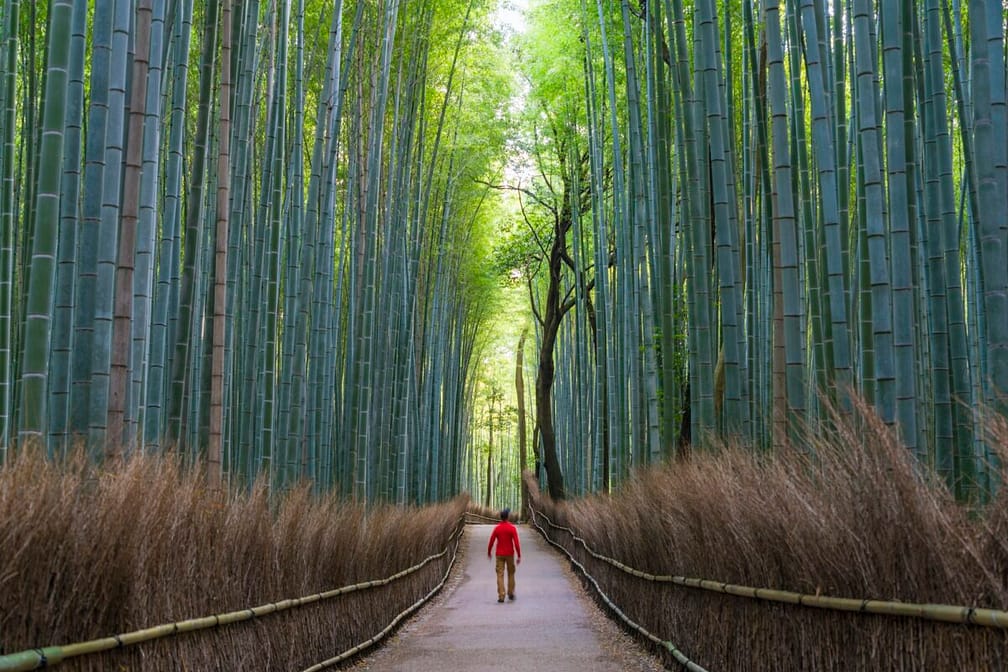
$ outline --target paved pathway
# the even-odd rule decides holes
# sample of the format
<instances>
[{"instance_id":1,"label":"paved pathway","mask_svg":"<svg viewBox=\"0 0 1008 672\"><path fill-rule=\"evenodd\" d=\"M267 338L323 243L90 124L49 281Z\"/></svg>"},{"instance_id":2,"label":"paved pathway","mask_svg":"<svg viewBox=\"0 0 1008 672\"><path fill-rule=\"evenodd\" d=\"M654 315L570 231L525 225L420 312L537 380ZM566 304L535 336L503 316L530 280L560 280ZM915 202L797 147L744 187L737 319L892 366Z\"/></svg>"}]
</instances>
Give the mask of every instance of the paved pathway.
<instances>
[{"instance_id":1,"label":"paved pathway","mask_svg":"<svg viewBox=\"0 0 1008 672\"><path fill-rule=\"evenodd\" d=\"M563 559L545 543L536 531L524 525L518 527L524 557L517 570L516 601L497 603L494 564L485 554L492 525L469 525L462 543L463 554L451 580L436 600L402 628L383 648L359 664L356 669L396 672L498 672L503 669L512 672L624 672L628 670L650 671L663 669L604 616L584 594Z\"/></svg>"}]
</instances>

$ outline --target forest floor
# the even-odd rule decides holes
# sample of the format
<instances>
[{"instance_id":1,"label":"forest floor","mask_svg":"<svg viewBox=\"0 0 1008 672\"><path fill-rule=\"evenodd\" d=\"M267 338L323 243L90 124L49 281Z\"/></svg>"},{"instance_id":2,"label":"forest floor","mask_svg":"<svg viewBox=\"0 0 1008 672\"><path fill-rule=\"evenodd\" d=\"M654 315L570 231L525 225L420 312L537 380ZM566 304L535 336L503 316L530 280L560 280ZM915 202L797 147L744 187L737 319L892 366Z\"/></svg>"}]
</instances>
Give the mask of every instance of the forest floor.
<instances>
[{"instance_id":1,"label":"forest floor","mask_svg":"<svg viewBox=\"0 0 1008 672\"><path fill-rule=\"evenodd\" d=\"M402 627L382 648L357 663L353 669L395 672L496 672L502 669L518 672L545 670L552 672L655 672L666 668L605 615L586 594L565 560L547 545L536 531L524 525L518 527L523 554L516 573L516 601L497 602L494 563L485 555L492 525L469 525L460 547L461 555L448 583L433 603Z\"/></svg>"}]
</instances>

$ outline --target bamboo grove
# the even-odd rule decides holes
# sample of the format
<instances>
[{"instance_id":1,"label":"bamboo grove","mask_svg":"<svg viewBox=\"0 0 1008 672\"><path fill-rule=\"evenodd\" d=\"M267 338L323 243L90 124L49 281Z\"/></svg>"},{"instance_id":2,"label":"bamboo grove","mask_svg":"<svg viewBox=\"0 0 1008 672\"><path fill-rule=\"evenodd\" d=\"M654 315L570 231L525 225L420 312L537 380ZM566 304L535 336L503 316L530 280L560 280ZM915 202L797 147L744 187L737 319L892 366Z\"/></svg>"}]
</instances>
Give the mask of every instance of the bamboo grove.
<instances>
[{"instance_id":1,"label":"bamboo grove","mask_svg":"<svg viewBox=\"0 0 1008 672\"><path fill-rule=\"evenodd\" d=\"M982 433L984 411L1003 412L1008 386L1008 121L1006 117L1005 8L1000 0L771 0L716 3L712 0L544 0L533 12L533 27L524 45L532 101L537 107L536 164L551 181L539 191L560 203L547 227L562 241L555 275L569 316L559 325L550 422L556 421L556 443L544 442L551 494L604 490L636 467L726 439L768 451L793 441L799 428L825 421L825 404L849 410L853 394L868 401L914 455L941 474L962 498L982 497L996 485L996 464ZM534 299L544 305L548 291L544 280L529 285ZM539 321L539 339L554 338L545 319Z\"/></svg>"},{"instance_id":2,"label":"bamboo grove","mask_svg":"<svg viewBox=\"0 0 1008 672\"><path fill-rule=\"evenodd\" d=\"M474 428L502 419L503 399L482 422L475 407L478 353L493 315L493 271L522 266L536 316L532 437L553 496L606 489L639 466L727 440L771 451L861 396L916 456L947 479L961 498L981 497L997 485L981 414L1004 411L1008 380L1008 148L1004 6L997 0L649 0L542 0L531 4L528 32L515 48L529 90L518 135L508 138L512 74L485 0L53 0L48 3L5 0L0 8L0 453L32 443L57 456L82 444L97 458L168 449L205 462L212 482L246 483L264 475L278 489L304 478L363 500L431 501L502 478L518 464L510 422L486 433L496 452L480 465ZM525 157L536 177L515 187L533 242L490 261L507 155Z\"/></svg>"},{"instance_id":3,"label":"bamboo grove","mask_svg":"<svg viewBox=\"0 0 1008 672\"><path fill-rule=\"evenodd\" d=\"M243 0L54 0L48 3L4 0L2 8L0 251L0 460L10 450L40 447L57 457L83 445L97 460L168 449L206 465L211 483L246 484L263 477L280 490L303 478L361 500L436 501L459 492L461 451L468 429L469 363L489 306L480 257L488 203L494 199L476 179L495 169L504 135L501 109L510 84L493 66L497 39L488 24L489 6L477 0Z\"/></svg>"}]
</instances>

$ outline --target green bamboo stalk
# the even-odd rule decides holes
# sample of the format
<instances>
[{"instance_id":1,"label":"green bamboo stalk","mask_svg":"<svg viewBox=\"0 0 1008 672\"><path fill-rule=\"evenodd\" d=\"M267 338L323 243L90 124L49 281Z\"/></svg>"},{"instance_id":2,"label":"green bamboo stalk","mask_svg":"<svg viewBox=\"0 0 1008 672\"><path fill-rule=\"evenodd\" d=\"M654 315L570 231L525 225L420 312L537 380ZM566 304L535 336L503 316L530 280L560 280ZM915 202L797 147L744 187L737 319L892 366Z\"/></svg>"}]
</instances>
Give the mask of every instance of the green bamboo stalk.
<instances>
[{"instance_id":1,"label":"green bamboo stalk","mask_svg":"<svg viewBox=\"0 0 1008 672\"><path fill-rule=\"evenodd\" d=\"M628 180L626 225L631 228L633 257L630 261L631 273L627 279L633 291L641 332L637 337L643 357L641 376L643 384L641 392L644 402L643 432L639 443L647 448L646 461L658 461L662 455L662 438L659 424L657 359L655 351L655 326L654 311L647 267L647 250L651 247L647 232L648 220L653 220L646 192L647 174L651 169L645 164L644 149L644 129L640 114L639 86L633 46L629 4L627 0L620 0L623 27L624 69L626 80L628 127Z\"/></svg>"},{"instance_id":2,"label":"green bamboo stalk","mask_svg":"<svg viewBox=\"0 0 1008 672\"><path fill-rule=\"evenodd\" d=\"M799 284L797 248L797 234L792 187L790 153L788 148L787 117L785 98L786 89L783 62L782 40L780 30L779 2L771 0L765 6L764 15L767 37L769 79L768 92L772 120L775 202L773 239L775 247L780 247L773 264L779 269L781 285L780 305L782 324L783 348L786 388L787 420L777 418L778 422L802 421L806 413L803 373L801 326L803 314L799 294Z\"/></svg>"},{"instance_id":3,"label":"green bamboo stalk","mask_svg":"<svg viewBox=\"0 0 1008 672\"><path fill-rule=\"evenodd\" d=\"M673 111L670 89L673 64L665 62L665 39L662 7L659 3L648 16L652 32L658 39L652 39L652 52L654 88L654 108L648 115L653 118L655 142L649 143L654 149L653 163L656 167L656 181L654 199L657 206L654 236L658 242L657 249L661 325L662 379L662 422L665 435L663 440L667 451L681 440L678 435L683 403L681 392L684 377L677 366L675 357L671 355L678 349L677 334L683 328L680 318L680 284L675 276L675 261L681 246L675 231L680 222L679 211L673 204L678 187L675 175Z\"/></svg>"},{"instance_id":4,"label":"green bamboo stalk","mask_svg":"<svg viewBox=\"0 0 1008 672\"><path fill-rule=\"evenodd\" d=\"M106 139L109 115L111 50L114 2L96 3L93 21L87 128L80 223L77 239L75 268L76 275L74 306L74 325L70 398L70 432L77 437L85 437L89 430L91 395L95 341L95 321L98 267L98 250L104 177L107 167Z\"/></svg>"},{"instance_id":5,"label":"green bamboo stalk","mask_svg":"<svg viewBox=\"0 0 1008 672\"><path fill-rule=\"evenodd\" d=\"M750 188L753 192L752 202L746 209L751 222L744 228L749 239L747 291L753 305L750 315L750 346L753 353L751 371L753 382L753 409L754 435L762 445L768 445L767 438L770 434L766 425L773 426L772 417L766 417L766 409L777 409L776 413L783 421L784 415L783 403L779 409L775 403L774 389L778 389L783 396L783 386L775 386L772 375L774 346L772 310L776 302L755 289L774 285L765 276L773 264L768 262L769 241L773 216L771 176L769 163L766 92L766 60L764 55L757 56L755 22L751 2L742 4L748 69L749 103L745 108L755 119L755 137L752 144L750 163L755 174Z\"/></svg>"},{"instance_id":6,"label":"green bamboo stalk","mask_svg":"<svg viewBox=\"0 0 1008 672\"><path fill-rule=\"evenodd\" d=\"M210 132L210 108L214 76L214 57L217 47L219 0L210 0L205 9L203 40L200 59L200 89L193 156L189 175L185 229L182 237L184 249L179 300L172 351L165 438L170 443L177 443L180 449L185 447L190 428L186 410L194 392L195 380L191 377L193 344L196 334L194 299L198 277L202 264L202 239L205 235L203 197L205 187L206 163Z\"/></svg>"},{"instance_id":7,"label":"green bamboo stalk","mask_svg":"<svg viewBox=\"0 0 1008 672\"><path fill-rule=\"evenodd\" d=\"M96 455L115 455L121 448L121 436L109 436L107 423L110 403L110 376L113 345L113 325L115 298L116 270L121 204L125 126L128 42L131 10L129 3L117 2L113 13L108 88L108 113L104 149L105 156L97 234L96 259L96 275L94 288L93 325L88 421L88 442ZM132 283L124 291L127 296L132 296ZM131 248L128 253L131 265L133 252ZM129 347L127 338L123 347Z\"/></svg>"},{"instance_id":8,"label":"green bamboo stalk","mask_svg":"<svg viewBox=\"0 0 1008 672\"><path fill-rule=\"evenodd\" d=\"M132 322L132 375L128 400L126 440L127 445L137 444L144 450L142 424L145 419L143 410L146 406L146 382L150 368L149 352L152 330L153 294L157 228L159 224L159 190L162 178L160 167L164 155L161 138L162 96L165 78L165 41L164 37L166 4L163 0L154 0L153 5L148 90L145 108L142 175L140 189L139 224L137 237L135 289L134 293L135 313Z\"/></svg>"},{"instance_id":9,"label":"green bamboo stalk","mask_svg":"<svg viewBox=\"0 0 1008 672\"><path fill-rule=\"evenodd\" d=\"M598 463L597 454L601 452L595 440L596 434L594 428L597 424L595 417L597 390L593 384L593 373L598 367L595 357L594 339L591 324L594 319L594 308L592 303L591 290L582 279L577 279L575 286L576 299L575 314L576 322L571 331L575 343L572 349L574 373L576 377L572 393L578 408L577 418L572 418L574 435L569 445L582 447L580 493L596 491L595 482L598 476L594 470ZM574 198L572 211L573 255L575 269L586 269L591 267L585 227L592 224L586 221L581 205L582 198ZM574 172L573 192L580 195L586 187L581 182L581 170ZM521 480L521 470L517 474Z\"/></svg>"},{"instance_id":10,"label":"green bamboo stalk","mask_svg":"<svg viewBox=\"0 0 1008 672\"><path fill-rule=\"evenodd\" d=\"M713 372L715 365L712 307L716 303L711 299L710 280L709 230L706 224L709 220L704 211L707 206L707 199L701 187L700 177L708 173L697 130L702 121L697 112L696 97L689 76L689 62L683 5L682 0L672 0L672 6L666 8L675 54L675 74L672 87L680 147L680 173L687 177L683 185L686 221L690 222L690 253L687 257L687 286L689 325L689 375L691 434L694 444L702 444L704 435L715 428Z\"/></svg>"},{"instance_id":11,"label":"green bamboo stalk","mask_svg":"<svg viewBox=\"0 0 1008 672\"><path fill-rule=\"evenodd\" d=\"M819 257L822 240L820 227L816 226L816 205L817 195L813 193L812 162L809 156L806 101L802 91L800 50L791 47L787 51L790 86L791 153L796 169L792 175L798 222L798 248L799 268L804 270L802 280L803 307L807 316L802 325L804 346L803 359L810 378L805 391L809 396L805 403L811 417L815 417L817 401L815 391L821 387L827 364L827 356L823 323L822 261ZM786 17L788 43L793 46L801 43L798 7L789 2Z\"/></svg>"},{"instance_id":12,"label":"green bamboo stalk","mask_svg":"<svg viewBox=\"0 0 1008 672\"><path fill-rule=\"evenodd\" d=\"M821 203L821 213L826 242L825 259L827 278L827 310L832 367L827 382L843 400L852 381L850 346L847 309L847 290L843 260L845 247L842 223L840 191L846 191L846 185L840 181L842 158L834 143L835 136L830 120L830 109L827 94L826 60L822 56L813 0L802 0L802 25L806 39L805 62L810 95L813 131L813 144L818 172L818 186Z\"/></svg>"},{"instance_id":13,"label":"green bamboo stalk","mask_svg":"<svg viewBox=\"0 0 1008 672\"><path fill-rule=\"evenodd\" d=\"M74 5L66 127L65 151L60 209L60 234L53 323L49 389L49 432L54 453L66 451L68 444L70 377L75 282L74 265L78 224L82 143L87 9L81 2ZM8 311L3 319L11 319Z\"/></svg>"},{"instance_id":14,"label":"green bamboo stalk","mask_svg":"<svg viewBox=\"0 0 1008 672\"><path fill-rule=\"evenodd\" d=\"M15 186L14 204L20 210L22 223L32 223L36 218L41 137L39 130L45 105L45 61L48 50L48 31L40 41L38 31L31 30L20 37L26 43L22 50L22 68L25 93L22 97L18 151L21 184ZM31 227L22 225L23 236L15 236L13 258L16 267L13 272L15 280L13 296L20 298L13 307L15 330L15 340L12 352L22 353L24 347L22 326L26 315L26 295L34 232ZM16 413L10 428L11 433L17 431L20 421L15 417L22 404L22 388L20 382L23 366L22 357L14 357L13 362L12 376L15 381L12 406ZM39 16L38 3L28 3L26 26L45 26L46 19Z\"/></svg>"},{"instance_id":15,"label":"green bamboo stalk","mask_svg":"<svg viewBox=\"0 0 1008 672\"><path fill-rule=\"evenodd\" d=\"M320 327L326 318L327 312L321 308L321 293L326 290L321 280L321 269L327 263L323 252L326 248L323 227L332 230L321 221L322 200L333 190L331 174L336 161L326 156L327 147L335 141L329 137L333 123L332 101L336 95L342 95L339 79L342 63L342 2L337 2L334 8L329 31L326 69L316 115L317 122L313 148L306 204L306 245L310 257L315 258L317 250L324 255L313 264L303 265L301 281L303 331L305 331L304 353L297 356L306 358L305 378L307 382L305 417L305 442L311 454L312 476L316 483L325 483L321 464L325 443L319 429L324 411L320 402L321 396L320 389L322 376L320 350L326 331Z\"/></svg>"},{"instance_id":16,"label":"green bamboo stalk","mask_svg":"<svg viewBox=\"0 0 1008 672\"><path fill-rule=\"evenodd\" d=\"M303 477L305 456L300 429L303 410L295 397L300 394L304 363L299 341L306 331L307 322L301 306L302 277L310 273L301 269L312 265L311 250L313 243L309 238L312 234L306 231L303 196L305 191L304 178L304 11L303 0L299 0L295 10L295 50L294 61L292 142L287 181L286 235L288 239L284 285L282 337L277 419L278 435L278 448L282 455L278 469L280 482L283 488Z\"/></svg>"},{"instance_id":17,"label":"green bamboo stalk","mask_svg":"<svg viewBox=\"0 0 1008 672\"><path fill-rule=\"evenodd\" d=\"M173 296L180 257L178 251L182 218L182 159L185 131L185 112L187 100L188 68L192 13L192 0L184 0L177 8L170 47L172 51L170 106L162 222L157 254L158 259L155 292L152 305L151 330L149 352L149 378L147 382L144 427L144 445L155 450L161 447L163 438L167 438L167 422L169 415L166 400L169 376L172 370L172 350L168 344L174 341L169 316L175 314Z\"/></svg>"},{"instance_id":18,"label":"green bamboo stalk","mask_svg":"<svg viewBox=\"0 0 1008 672\"><path fill-rule=\"evenodd\" d=\"M629 344L628 325L630 321L626 315L626 286L633 279L626 271L626 245L621 243L627 228L625 207L626 181L624 173L622 144L620 140L615 70L606 30L606 17L600 0L596 3L609 111L609 121L612 146L612 232L600 239L605 241L605 263L598 268L609 268L610 237L613 242L612 257L614 269L609 295L612 306L612 330L611 351L614 376L619 380L634 382L636 378L629 369L636 360L636 351ZM620 479L628 472L632 459L632 430L638 426L635 410L639 408L633 395L628 408L627 385L616 385L611 388L614 394L613 405L615 422L609 426L610 435L616 440L610 454L610 477Z\"/></svg>"},{"instance_id":19,"label":"green bamboo stalk","mask_svg":"<svg viewBox=\"0 0 1008 672\"><path fill-rule=\"evenodd\" d=\"M230 471L246 481L256 477L259 469L259 456L256 449L258 433L253 419L257 408L261 369L255 362L256 337L253 325L258 324L259 303L257 299L262 262L259 257L261 237L258 214L253 208L255 178L252 163L262 158L253 154L258 144L254 125L257 121L256 86L259 75L258 65L262 59L257 37L259 30L259 3L254 1L244 4L241 33L232 68L236 75L232 149L234 164L232 171L232 205L229 226L231 237L228 254L230 278L228 317L226 321L232 330L225 338L229 361L228 368L234 370L236 380L231 388L233 412L229 413L232 442Z\"/></svg>"},{"instance_id":20,"label":"green bamboo stalk","mask_svg":"<svg viewBox=\"0 0 1008 672\"><path fill-rule=\"evenodd\" d=\"M982 299L980 303L981 345L981 370L985 397L998 408L1003 408L1008 388L1008 268L1006 246L1008 227L1004 220L1004 194L1008 192L1008 150L1004 69L1003 6L995 0L969 0L970 57L972 102L972 133L978 200L977 218L974 223L976 230L979 271L982 287Z\"/></svg>"},{"instance_id":21,"label":"green bamboo stalk","mask_svg":"<svg viewBox=\"0 0 1008 672\"><path fill-rule=\"evenodd\" d=\"M604 135L599 108L601 104L596 89L590 36L584 28L586 83L586 97L588 113L588 141L590 161L591 195L594 241L594 263L596 270L596 304L599 308L596 314L595 340L596 384L598 391L598 455L594 469L597 475L595 491L609 491L610 471L617 451L614 430L616 426L616 367L612 345L612 330L610 326L609 237L607 227L607 216L603 199L605 180L604 158L601 139ZM587 12L582 4L582 13Z\"/></svg>"},{"instance_id":22,"label":"green bamboo stalk","mask_svg":"<svg viewBox=\"0 0 1008 672\"><path fill-rule=\"evenodd\" d=\"M14 265L15 200L16 166L15 158L16 148L15 102L17 81L15 71L19 41L18 30L20 11L20 0L9 0L4 16L2 57L4 66L0 94L0 100L3 104L0 119L0 162L0 250L0 425L0 465L4 464L11 438L13 389L10 382L12 369L15 326L11 318L13 305Z\"/></svg>"},{"instance_id":23,"label":"green bamboo stalk","mask_svg":"<svg viewBox=\"0 0 1008 672\"><path fill-rule=\"evenodd\" d=\"M721 74L716 11L712 0L701 0L697 7L698 23L702 50L698 57L697 65L704 87L703 95L709 129L714 216L717 276L719 285L721 338L725 368L724 412L725 428L729 434L748 435L749 430L747 378L739 346L744 343L743 326L740 322L742 299L741 287L737 278L741 264L738 239L738 221L731 152L729 143L728 120L725 116L720 86Z\"/></svg>"},{"instance_id":24,"label":"green bamboo stalk","mask_svg":"<svg viewBox=\"0 0 1008 672\"><path fill-rule=\"evenodd\" d=\"M942 17L950 56L948 60L952 74L953 87L959 123L956 124L960 133L960 149L962 156L962 178L960 182L960 199L966 200L970 221L975 222L979 220L979 199L977 193L976 163L973 158L974 154L971 130L971 105L969 94L963 81L966 69L962 33L961 9L959 0L953 0L955 11L955 22L953 23L947 0L942 2L943 8ZM969 235L967 241L975 248L976 235ZM980 311L969 311L975 315ZM970 227L973 234L976 227Z\"/></svg>"},{"instance_id":25,"label":"green bamboo stalk","mask_svg":"<svg viewBox=\"0 0 1008 672\"><path fill-rule=\"evenodd\" d=\"M889 245L884 224L886 220L882 176L881 158L879 154L880 132L878 123L876 96L877 87L870 6L867 0L854 0L853 24L854 28L854 54L857 71L857 121L861 150L866 230L867 259L871 292L871 333L874 356L874 374L870 379L876 387L875 405L883 421L890 425L896 421L895 358L893 338L892 283L889 267Z\"/></svg>"},{"instance_id":26,"label":"green bamboo stalk","mask_svg":"<svg viewBox=\"0 0 1008 672\"><path fill-rule=\"evenodd\" d=\"M888 181L889 249L892 284L893 347L895 360L895 411L903 443L924 463L927 458L926 452L918 446L917 410L917 373L913 327L916 313L913 298L914 277L910 235L910 228L913 223L912 186L908 172L908 138L904 128L907 123L905 105L913 102L904 98L904 36L901 0L885 0L882 4L881 18L883 51L883 66L885 78L886 166Z\"/></svg>"},{"instance_id":27,"label":"green bamboo stalk","mask_svg":"<svg viewBox=\"0 0 1008 672\"><path fill-rule=\"evenodd\" d=\"M218 177L215 173L209 173L204 191L206 202L203 211L203 219L199 244L200 254L200 263L197 271L192 310L207 327L194 335L188 377L193 383L193 388L184 411L185 417L183 424L187 431L181 443L188 447L186 457L194 466L205 456L209 432L209 400L211 395L212 345L211 303L214 280L214 239L216 214L209 201L210 194L216 193ZM216 150L215 146L216 137L208 147L208 159ZM212 108L210 114L212 119L217 113Z\"/></svg>"},{"instance_id":28,"label":"green bamboo stalk","mask_svg":"<svg viewBox=\"0 0 1008 672\"><path fill-rule=\"evenodd\" d=\"M72 3L67 0L53 0L50 6L46 68L45 100L42 115L38 186L36 194L35 217L29 224L33 241L27 289L23 362L21 376L22 394L19 428L19 440L45 440L47 428L47 392L52 310L55 296L56 259L58 243L60 190L62 174L67 95L69 83L69 64L72 29Z\"/></svg>"},{"instance_id":29,"label":"green bamboo stalk","mask_svg":"<svg viewBox=\"0 0 1008 672\"><path fill-rule=\"evenodd\" d=\"M933 439L935 448L934 469L952 485L955 480L955 425L952 408L948 304L946 300L948 279L945 274L944 244L955 225L953 194L954 184L951 171L951 144L948 139L945 87L943 79L940 10L938 0L929 0L926 4L924 19L925 60L923 87L925 195L923 205L926 223L928 320L930 363L935 402Z\"/></svg>"},{"instance_id":30,"label":"green bamboo stalk","mask_svg":"<svg viewBox=\"0 0 1008 672\"><path fill-rule=\"evenodd\" d=\"M952 165L952 141L947 115L942 46L942 13L938 0L930 0L926 5L924 36L926 59L924 83L925 155L925 179L930 182L937 179L937 185L927 190L924 205L928 220L930 262L928 277L931 301L932 367L935 373L936 415L935 445L937 470L951 482L958 483L956 495L965 496L963 482L974 481L977 466L974 461L970 409L974 404L962 402L971 398L970 371L959 257L959 235L955 209L955 177ZM958 79L957 59L952 58L954 79ZM968 146L964 144L963 150L969 164Z\"/></svg>"},{"instance_id":31,"label":"green bamboo stalk","mask_svg":"<svg viewBox=\"0 0 1008 672\"><path fill-rule=\"evenodd\" d=\"M278 340L280 330L281 263L286 252L283 215L286 141L288 128L286 120L287 82L287 53L290 7L290 0L283 0L277 7L272 19L276 26L276 54L271 66L274 70L269 93L268 141L265 158L266 168L263 172L261 200L260 206L265 245L263 252L264 278L259 310L260 315L258 365L262 373L260 399L258 410L260 433L257 439L257 449L264 463L263 472L268 475L274 486L278 486L282 459L278 454L277 423L277 376Z\"/></svg>"}]
</instances>

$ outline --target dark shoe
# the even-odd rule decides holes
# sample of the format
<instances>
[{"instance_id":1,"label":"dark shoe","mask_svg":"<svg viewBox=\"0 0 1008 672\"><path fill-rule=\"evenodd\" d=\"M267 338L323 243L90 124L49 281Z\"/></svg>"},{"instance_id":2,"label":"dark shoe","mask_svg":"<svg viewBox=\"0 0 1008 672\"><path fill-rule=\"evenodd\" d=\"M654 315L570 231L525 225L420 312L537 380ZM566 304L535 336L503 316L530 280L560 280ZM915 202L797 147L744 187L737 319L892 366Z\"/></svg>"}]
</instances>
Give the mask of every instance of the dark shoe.
<instances>
[{"instance_id":1,"label":"dark shoe","mask_svg":"<svg viewBox=\"0 0 1008 672\"><path fill-rule=\"evenodd\" d=\"M499 602L497 603L502 603L504 602L504 598L503 597L499 597L497 601Z\"/></svg>"},{"instance_id":2,"label":"dark shoe","mask_svg":"<svg viewBox=\"0 0 1008 672\"><path fill-rule=\"evenodd\" d=\"M514 601L515 599L515 595L513 594L509 594L508 598L510 599L508 600ZM502 599L501 601L503 601Z\"/></svg>"}]
</instances>

